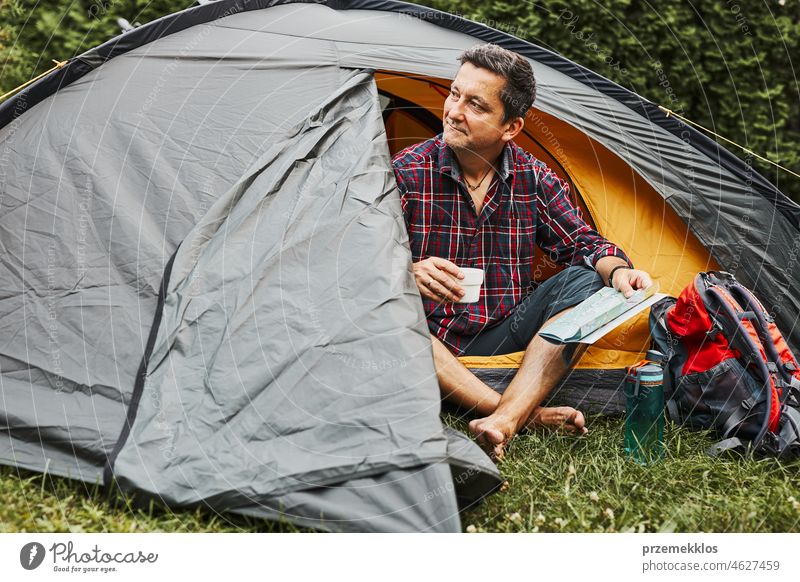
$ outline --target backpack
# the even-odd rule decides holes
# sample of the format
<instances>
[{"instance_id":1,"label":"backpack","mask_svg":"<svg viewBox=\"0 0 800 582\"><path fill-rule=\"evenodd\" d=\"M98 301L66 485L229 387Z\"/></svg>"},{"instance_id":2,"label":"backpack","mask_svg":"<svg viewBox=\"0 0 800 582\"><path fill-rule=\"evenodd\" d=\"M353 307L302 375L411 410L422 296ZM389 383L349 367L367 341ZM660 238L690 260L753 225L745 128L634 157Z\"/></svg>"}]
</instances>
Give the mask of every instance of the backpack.
<instances>
[{"instance_id":1,"label":"backpack","mask_svg":"<svg viewBox=\"0 0 800 582\"><path fill-rule=\"evenodd\" d=\"M800 366L773 319L752 292L737 282L734 276L725 272L704 272L697 275L692 283L683 290L678 298L666 297L652 306L649 320L654 347L665 355L665 394L668 417L675 422L696 430L712 429L723 439L708 450L713 457L729 450L752 453L760 457L770 456L786 459L800 458Z\"/></svg>"}]
</instances>

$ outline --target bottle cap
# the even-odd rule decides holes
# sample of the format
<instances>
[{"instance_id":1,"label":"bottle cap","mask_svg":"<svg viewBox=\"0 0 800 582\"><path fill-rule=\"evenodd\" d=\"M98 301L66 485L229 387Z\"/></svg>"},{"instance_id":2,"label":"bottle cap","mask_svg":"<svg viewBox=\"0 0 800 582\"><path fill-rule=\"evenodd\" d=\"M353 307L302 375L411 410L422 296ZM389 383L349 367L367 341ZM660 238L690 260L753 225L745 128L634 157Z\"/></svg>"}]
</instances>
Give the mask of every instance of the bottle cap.
<instances>
[{"instance_id":1,"label":"bottle cap","mask_svg":"<svg viewBox=\"0 0 800 582\"><path fill-rule=\"evenodd\" d=\"M656 350L648 350L646 353L646 360L656 363L662 363L665 361L666 357L664 354Z\"/></svg>"}]
</instances>

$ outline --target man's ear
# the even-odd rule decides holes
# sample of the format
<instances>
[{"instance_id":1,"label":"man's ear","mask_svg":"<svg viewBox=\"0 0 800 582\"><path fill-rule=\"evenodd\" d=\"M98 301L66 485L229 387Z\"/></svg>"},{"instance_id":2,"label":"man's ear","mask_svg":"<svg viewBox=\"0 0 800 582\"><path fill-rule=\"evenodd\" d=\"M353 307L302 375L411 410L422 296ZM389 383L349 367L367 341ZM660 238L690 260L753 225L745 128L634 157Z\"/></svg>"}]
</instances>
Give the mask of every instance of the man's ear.
<instances>
[{"instance_id":1,"label":"man's ear","mask_svg":"<svg viewBox=\"0 0 800 582\"><path fill-rule=\"evenodd\" d=\"M504 142L511 141L523 129L524 123L524 117L517 117L510 121L503 134L501 138Z\"/></svg>"}]
</instances>

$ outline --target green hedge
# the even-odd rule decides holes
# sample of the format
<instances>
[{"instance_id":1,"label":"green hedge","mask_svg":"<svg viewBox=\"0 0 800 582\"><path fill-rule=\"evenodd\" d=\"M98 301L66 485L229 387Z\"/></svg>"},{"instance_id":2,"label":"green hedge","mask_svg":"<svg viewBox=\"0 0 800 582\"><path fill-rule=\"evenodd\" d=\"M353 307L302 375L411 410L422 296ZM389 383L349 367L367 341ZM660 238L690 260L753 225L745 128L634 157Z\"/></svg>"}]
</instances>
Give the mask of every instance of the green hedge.
<instances>
[{"instance_id":1,"label":"green hedge","mask_svg":"<svg viewBox=\"0 0 800 582\"><path fill-rule=\"evenodd\" d=\"M607 77L649 99L707 127L753 151L800 173L800 2L796 0L764 0L749 3L742 0L709 0L702 3L670 0L653 3L625 0L606 2L580 0L537 2L494 2L477 5L461 0L424 0L419 3L464 16L546 47ZM800 179L754 159L756 168L796 201L800 201ZM742 158L744 152L728 147Z\"/></svg>"},{"instance_id":2,"label":"green hedge","mask_svg":"<svg viewBox=\"0 0 800 582\"><path fill-rule=\"evenodd\" d=\"M488 2L477 5L463 0L424 0L419 3L464 16L544 46L590 68L648 98L706 126L752 150L800 172L800 89L795 68L800 69L800 58L794 63L790 56L800 57L800 0L709 0L703 3L669 0L659 2L578 0L538 2ZM147 22L162 15L194 5L191 0L53 0L46 5L38 0L0 0L0 92L5 92L51 66L50 58L65 60L118 34L117 18L122 17L132 22ZM795 200L800 202L800 179L756 161L754 166Z\"/></svg>"}]
</instances>

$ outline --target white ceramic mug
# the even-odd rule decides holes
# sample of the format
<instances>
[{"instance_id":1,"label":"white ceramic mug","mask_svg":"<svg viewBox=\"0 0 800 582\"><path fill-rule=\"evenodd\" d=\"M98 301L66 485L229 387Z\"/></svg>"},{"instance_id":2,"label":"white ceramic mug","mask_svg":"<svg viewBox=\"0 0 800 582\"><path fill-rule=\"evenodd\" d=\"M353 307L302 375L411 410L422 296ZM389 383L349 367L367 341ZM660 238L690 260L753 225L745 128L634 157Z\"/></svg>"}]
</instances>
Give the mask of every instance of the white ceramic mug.
<instances>
[{"instance_id":1,"label":"white ceramic mug","mask_svg":"<svg viewBox=\"0 0 800 582\"><path fill-rule=\"evenodd\" d=\"M459 268L464 275L464 279L459 280L459 285L464 288L465 293L458 303L474 303L479 300L481 288L484 278L484 270L475 268Z\"/></svg>"}]
</instances>

